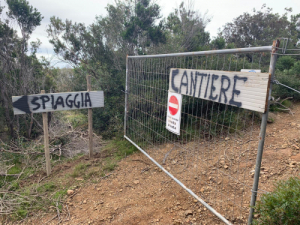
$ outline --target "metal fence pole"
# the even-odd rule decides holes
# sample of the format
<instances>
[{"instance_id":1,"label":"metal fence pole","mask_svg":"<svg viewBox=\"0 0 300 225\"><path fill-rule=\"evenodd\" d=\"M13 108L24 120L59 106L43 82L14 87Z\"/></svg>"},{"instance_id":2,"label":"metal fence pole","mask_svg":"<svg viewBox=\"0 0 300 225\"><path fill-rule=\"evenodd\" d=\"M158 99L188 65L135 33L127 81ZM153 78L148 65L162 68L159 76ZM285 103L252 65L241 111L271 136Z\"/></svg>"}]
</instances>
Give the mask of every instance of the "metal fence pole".
<instances>
[{"instance_id":1,"label":"metal fence pole","mask_svg":"<svg viewBox=\"0 0 300 225\"><path fill-rule=\"evenodd\" d=\"M248 225L252 224L254 209L255 204L257 196L258 187L262 158L263 150L265 139L266 129L269 109L272 90L272 81L274 77L275 71L275 67L277 58L276 51L279 46L279 40L275 40L277 41L273 41L273 46L270 63L269 73L271 77L270 80L271 80L270 85L268 97L267 107L266 111L262 116L261 129L259 138L259 142L257 154L255 171L254 180L250 205L250 211L248 221Z\"/></svg>"},{"instance_id":2,"label":"metal fence pole","mask_svg":"<svg viewBox=\"0 0 300 225\"><path fill-rule=\"evenodd\" d=\"M128 102L128 54L126 57L126 79L125 83L126 81L125 88L125 105L124 120L124 135L126 135L127 118Z\"/></svg>"}]
</instances>

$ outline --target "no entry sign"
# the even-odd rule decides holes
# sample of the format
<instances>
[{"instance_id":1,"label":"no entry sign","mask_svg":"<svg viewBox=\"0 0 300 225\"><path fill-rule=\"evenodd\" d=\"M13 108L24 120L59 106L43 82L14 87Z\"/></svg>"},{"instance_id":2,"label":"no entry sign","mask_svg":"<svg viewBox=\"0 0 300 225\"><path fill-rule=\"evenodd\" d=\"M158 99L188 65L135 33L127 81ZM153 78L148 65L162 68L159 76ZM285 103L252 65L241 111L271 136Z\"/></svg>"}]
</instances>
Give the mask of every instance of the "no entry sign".
<instances>
[{"instance_id":1,"label":"no entry sign","mask_svg":"<svg viewBox=\"0 0 300 225\"><path fill-rule=\"evenodd\" d=\"M169 109L170 113L172 116L176 115L179 109L179 103L177 98L175 97L177 96L171 95L171 96L169 100Z\"/></svg>"},{"instance_id":2,"label":"no entry sign","mask_svg":"<svg viewBox=\"0 0 300 225\"><path fill-rule=\"evenodd\" d=\"M168 130L178 135L180 135L180 130L181 114L182 96L183 95L171 92L168 92L168 105L167 110L166 127Z\"/></svg>"}]
</instances>

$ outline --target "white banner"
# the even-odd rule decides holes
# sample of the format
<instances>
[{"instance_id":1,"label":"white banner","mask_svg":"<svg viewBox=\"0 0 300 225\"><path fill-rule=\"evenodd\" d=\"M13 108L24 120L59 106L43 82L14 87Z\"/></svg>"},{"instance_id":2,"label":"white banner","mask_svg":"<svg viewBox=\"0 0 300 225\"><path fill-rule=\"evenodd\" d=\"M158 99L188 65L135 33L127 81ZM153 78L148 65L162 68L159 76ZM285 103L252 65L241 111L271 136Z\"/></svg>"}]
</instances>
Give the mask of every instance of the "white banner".
<instances>
[{"instance_id":1,"label":"white banner","mask_svg":"<svg viewBox=\"0 0 300 225\"><path fill-rule=\"evenodd\" d=\"M269 85L269 74L265 73L233 72L206 70L182 69L171 69L170 74L169 91L198 98L205 99L212 101L235 106L259 112L265 112Z\"/></svg>"}]
</instances>

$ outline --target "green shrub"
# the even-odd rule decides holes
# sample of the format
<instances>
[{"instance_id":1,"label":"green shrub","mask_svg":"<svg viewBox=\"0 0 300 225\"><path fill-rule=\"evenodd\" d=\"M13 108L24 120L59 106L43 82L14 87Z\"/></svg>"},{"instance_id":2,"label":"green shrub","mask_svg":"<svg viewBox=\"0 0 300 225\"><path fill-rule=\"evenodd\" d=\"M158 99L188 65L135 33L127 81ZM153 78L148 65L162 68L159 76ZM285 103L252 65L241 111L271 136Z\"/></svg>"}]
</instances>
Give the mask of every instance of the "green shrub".
<instances>
[{"instance_id":1,"label":"green shrub","mask_svg":"<svg viewBox=\"0 0 300 225\"><path fill-rule=\"evenodd\" d=\"M42 193L46 192L50 192L54 191L57 187L53 182L48 182L50 183L46 183L37 188L37 191Z\"/></svg>"},{"instance_id":2,"label":"green shrub","mask_svg":"<svg viewBox=\"0 0 300 225\"><path fill-rule=\"evenodd\" d=\"M114 160L108 159L107 159L105 164L103 168L104 171L106 171L110 172L114 170L117 165L116 162L112 161Z\"/></svg>"},{"instance_id":3,"label":"green shrub","mask_svg":"<svg viewBox=\"0 0 300 225\"><path fill-rule=\"evenodd\" d=\"M279 82L292 88L300 91L300 81L299 76L298 76L294 74L288 74L277 70L276 73L276 78ZM293 100L300 100L300 94L296 92L281 85L274 84L273 86L272 95L273 96L276 98L280 97L282 99L289 97L293 97Z\"/></svg>"},{"instance_id":4,"label":"green shrub","mask_svg":"<svg viewBox=\"0 0 300 225\"><path fill-rule=\"evenodd\" d=\"M292 74L297 75L299 76L300 74L300 63L298 60L298 63L297 61L291 69Z\"/></svg>"},{"instance_id":5,"label":"green shrub","mask_svg":"<svg viewBox=\"0 0 300 225\"><path fill-rule=\"evenodd\" d=\"M70 175L75 178L76 177L78 177L85 174L85 172L88 166L90 166L89 164L79 163L79 164L75 166L73 173Z\"/></svg>"},{"instance_id":6,"label":"green shrub","mask_svg":"<svg viewBox=\"0 0 300 225\"><path fill-rule=\"evenodd\" d=\"M88 125L88 119L86 114L81 112L84 112L80 110L81 111L70 111L66 113L65 112L66 117L70 122L74 129L78 127L86 129Z\"/></svg>"},{"instance_id":7,"label":"green shrub","mask_svg":"<svg viewBox=\"0 0 300 225\"><path fill-rule=\"evenodd\" d=\"M117 137L111 141L103 148L102 152L105 152L110 155L119 160L133 153L137 150L136 147L126 140L121 136L120 136L118 137Z\"/></svg>"},{"instance_id":8,"label":"green shrub","mask_svg":"<svg viewBox=\"0 0 300 225\"><path fill-rule=\"evenodd\" d=\"M274 191L263 195L260 201L257 202L255 209L255 213L258 214L258 218L254 220L254 224L258 224L262 225L266 224L283 225L291 225L300 224L300 178L291 178L286 181L282 181L278 182Z\"/></svg>"},{"instance_id":9,"label":"green shrub","mask_svg":"<svg viewBox=\"0 0 300 225\"><path fill-rule=\"evenodd\" d=\"M28 210L24 209L18 209L16 213L17 218L20 219L25 218L27 216L28 212Z\"/></svg>"},{"instance_id":10,"label":"green shrub","mask_svg":"<svg viewBox=\"0 0 300 225\"><path fill-rule=\"evenodd\" d=\"M284 70L288 70L292 68L295 62L295 59L290 56L284 56L280 57L277 61L276 65L276 69L278 69L282 71Z\"/></svg>"}]
</instances>

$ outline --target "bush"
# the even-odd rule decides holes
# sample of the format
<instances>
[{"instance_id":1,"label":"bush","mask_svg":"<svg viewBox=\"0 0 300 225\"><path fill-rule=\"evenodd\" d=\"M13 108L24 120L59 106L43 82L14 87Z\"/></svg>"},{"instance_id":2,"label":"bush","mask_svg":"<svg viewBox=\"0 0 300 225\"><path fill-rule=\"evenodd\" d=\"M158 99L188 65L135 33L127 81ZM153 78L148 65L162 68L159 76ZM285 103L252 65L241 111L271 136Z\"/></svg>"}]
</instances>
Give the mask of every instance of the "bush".
<instances>
[{"instance_id":1,"label":"bush","mask_svg":"<svg viewBox=\"0 0 300 225\"><path fill-rule=\"evenodd\" d=\"M300 74L300 62L296 62L292 68L291 69L292 74L297 75L299 76Z\"/></svg>"},{"instance_id":2,"label":"bush","mask_svg":"<svg viewBox=\"0 0 300 225\"><path fill-rule=\"evenodd\" d=\"M258 214L258 218L254 220L254 224L258 224L262 225L266 224L291 225L300 224L300 178L291 178L286 181L282 181L278 182L274 191L270 193L263 195L260 201L257 202L255 209L255 213Z\"/></svg>"},{"instance_id":3,"label":"bush","mask_svg":"<svg viewBox=\"0 0 300 225\"><path fill-rule=\"evenodd\" d=\"M283 72L281 72L277 70L276 73L276 78L279 82L292 88L298 90L300 90L300 81L299 76L290 74L290 75ZM296 92L281 85L274 84L273 86L272 95L273 96L276 98L280 97L282 99L289 97L293 97L293 100L300 100L300 94Z\"/></svg>"},{"instance_id":4,"label":"bush","mask_svg":"<svg viewBox=\"0 0 300 225\"><path fill-rule=\"evenodd\" d=\"M292 68L295 62L295 59L290 56L283 56L278 59L276 64L276 68L282 71L291 69L291 66Z\"/></svg>"}]
</instances>

